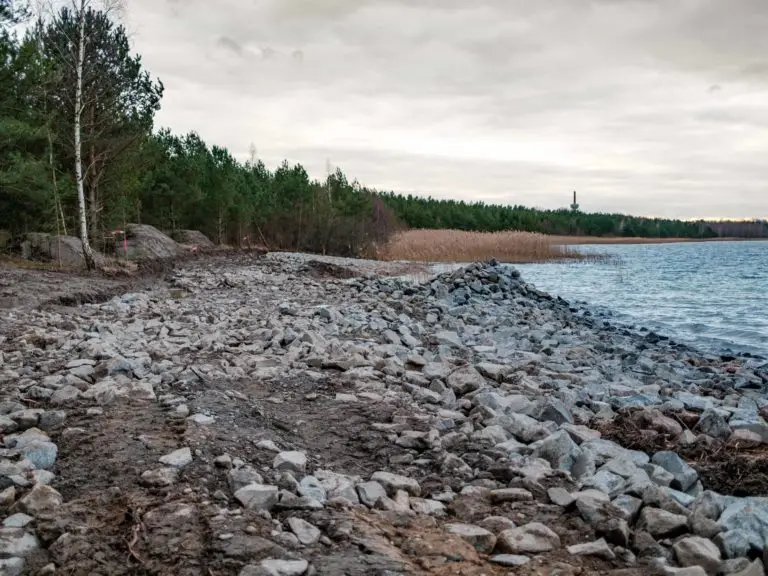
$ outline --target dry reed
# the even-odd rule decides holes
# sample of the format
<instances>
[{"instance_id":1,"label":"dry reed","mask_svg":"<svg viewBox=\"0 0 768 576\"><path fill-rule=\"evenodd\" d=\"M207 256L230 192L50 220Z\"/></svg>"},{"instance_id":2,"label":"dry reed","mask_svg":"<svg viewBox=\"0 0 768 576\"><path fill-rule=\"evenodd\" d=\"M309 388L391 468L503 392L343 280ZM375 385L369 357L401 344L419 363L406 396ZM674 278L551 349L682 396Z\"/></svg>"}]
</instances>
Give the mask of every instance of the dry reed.
<instances>
[{"instance_id":1,"label":"dry reed","mask_svg":"<svg viewBox=\"0 0 768 576\"><path fill-rule=\"evenodd\" d=\"M557 244L555 238L541 234L509 231L490 233L453 230L406 230L396 235L376 253L380 260L428 262L468 262L489 260L493 258L506 263L531 263L572 259L583 259L585 256L567 246Z\"/></svg>"}]
</instances>

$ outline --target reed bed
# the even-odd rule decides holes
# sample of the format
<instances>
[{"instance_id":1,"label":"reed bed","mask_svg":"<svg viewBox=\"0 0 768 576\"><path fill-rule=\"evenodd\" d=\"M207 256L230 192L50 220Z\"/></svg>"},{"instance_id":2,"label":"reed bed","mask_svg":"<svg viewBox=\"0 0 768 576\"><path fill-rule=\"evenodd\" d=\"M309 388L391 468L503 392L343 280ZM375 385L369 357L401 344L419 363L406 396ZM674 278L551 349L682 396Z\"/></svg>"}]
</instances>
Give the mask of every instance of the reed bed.
<instances>
[{"instance_id":1,"label":"reed bed","mask_svg":"<svg viewBox=\"0 0 768 576\"><path fill-rule=\"evenodd\" d=\"M384 246L378 250L377 257L382 260L395 261L438 262L466 262L483 261L494 258L501 262L517 264L570 260L582 260L588 257L570 247L556 243L556 238L536 233L509 231L489 233L442 229L443 230L428 230L422 229L405 231L396 235Z\"/></svg>"}]
</instances>

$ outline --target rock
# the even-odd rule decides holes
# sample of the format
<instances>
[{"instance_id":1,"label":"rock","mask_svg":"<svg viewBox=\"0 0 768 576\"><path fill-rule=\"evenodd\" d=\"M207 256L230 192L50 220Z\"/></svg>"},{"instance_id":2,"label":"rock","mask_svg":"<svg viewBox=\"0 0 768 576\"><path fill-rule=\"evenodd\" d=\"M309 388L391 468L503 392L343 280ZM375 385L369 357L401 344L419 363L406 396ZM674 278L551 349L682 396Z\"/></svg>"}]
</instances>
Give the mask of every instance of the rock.
<instances>
[{"instance_id":1,"label":"rock","mask_svg":"<svg viewBox=\"0 0 768 576\"><path fill-rule=\"evenodd\" d=\"M459 536L470 544L481 553L490 554L496 546L496 536L489 531L479 526L468 524L446 524L444 527L446 531Z\"/></svg>"},{"instance_id":2,"label":"rock","mask_svg":"<svg viewBox=\"0 0 768 576\"><path fill-rule=\"evenodd\" d=\"M49 399L49 402L54 405L63 405L75 401L80 398L82 392L77 388L70 385L59 389L54 392Z\"/></svg>"},{"instance_id":3,"label":"rock","mask_svg":"<svg viewBox=\"0 0 768 576\"><path fill-rule=\"evenodd\" d=\"M189 447L185 447L174 451L159 458L159 462L168 466L180 469L186 466L192 462L193 458Z\"/></svg>"},{"instance_id":4,"label":"rock","mask_svg":"<svg viewBox=\"0 0 768 576\"><path fill-rule=\"evenodd\" d=\"M537 522L530 523L513 529L507 530L498 535L498 547L500 551L513 554L522 553L532 553L536 554L553 550L560 546L560 540L558 535L545 525Z\"/></svg>"},{"instance_id":5,"label":"rock","mask_svg":"<svg viewBox=\"0 0 768 576\"><path fill-rule=\"evenodd\" d=\"M553 504L563 507L568 507L573 503L574 499L568 491L563 488L559 487L553 487L548 490L547 493L550 500Z\"/></svg>"},{"instance_id":6,"label":"rock","mask_svg":"<svg viewBox=\"0 0 768 576\"><path fill-rule=\"evenodd\" d=\"M445 505L441 502L431 499L425 499L412 497L410 500L411 509L418 514L433 516L441 516L445 515Z\"/></svg>"},{"instance_id":7,"label":"rock","mask_svg":"<svg viewBox=\"0 0 768 576\"><path fill-rule=\"evenodd\" d=\"M262 476L255 470L249 466L245 466L240 468L231 469L228 474L228 482L230 489L234 492L250 484L262 484L263 482Z\"/></svg>"},{"instance_id":8,"label":"rock","mask_svg":"<svg viewBox=\"0 0 768 576\"><path fill-rule=\"evenodd\" d=\"M725 572L731 576L765 576L765 570L762 562L758 558L742 570L730 572Z\"/></svg>"},{"instance_id":9,"label":"rock","mask_svg":"<svg viewBox=\"0 0 768 576\"><path fill-rule=\"evenodd\" d=\"M586 481L584 485L592 487L601 491L612 497L617 495L621 492L625 485L625 480L620 476L612 473L604 469L602 469Z\"/></svg>"},{"instance_id":10,"label":"rock","mask_svg":"<svg viewBox=\"0 0 768 576\"><path fill-rule=\"evenodd\" d=\"M25 527L35 520L34 518L26 514L22 513L16 513L12 515L7 517L3 522L3 526L8 527L22 528Z\"/></svg>"},{"instance_id":11,"label":"rock","mask_svg":"<svg viewBox=\"0 0 768 576\"><path fill-rule=\"evenodd\" d=\"M317 478L313 476L306 476L300 481L298 491L301 496L311 498L321 503L327 502L327 494L325 489Z\"/></svg>"},{"instance_id":12,"label":"rock","mask_svg":"<svg viewBox=\"0 0 768 576\"><path fill-rule=\"evenodd\" d=\"M571 438L567 432L561 430L536 443L538 444L531 455L536 458L541 458L548 461L553 468L571 472L576 462L582 455L581 450Z\"/></svg>"},{"instance_id":13,"label":"rock","mask_svg":"<svg viewBox=\"0 0 768 576\"><path fill-rule=\"evenodd\" d=\"M312 545L318 542L321 536L321 531L311 524L298 517L293 517L286 520L291 530L296 536L301 544L308 546Z\"/></svg>"},{"instance_id":14,"label":"rock","mask_svg":"<svg viewBox=\"0 0 768 576\"><path fill-rule=\"evenodd\" d=\"M275 443L275 442L271 440L266 439L258 442L256 445L259 448L273 452L280 452L279 447Z\"/></svg>"},{"instance_id":15,"label":"rock","mask_svg":"<svg viewBox=\"0 0 768 576\"><path fill-rule=\"evenodd\" d=\"M55 512L63 503L63 499L60 493L48 485L38 484L33 487L31 491L22 498L19 502L23 511L35 517Z\"/></svg>"},{"instance_id":16,"label":"rock","mask_svg":"<svg viewBox=\"0 0 768 576\"><path fill-rule=\"evenodd\" d=\"M505 530L516 528L516 524L508 518L503 516L488 516L478 523L479 526L495 534L499 534Z\"/></svg>"},{"instance_id":17,"label":"rock","mask_svg":"<svg viewBox=\"0 0 768 576\"><path fill-rule=\"evenodd\" d=\"M516 567L525 565L530 561L529 557L521 555L503 554L498 554L490 557L490 562L507 567Z\"/></svg>"},{"instance_id":18,"label":"rock","mask_svg":"<svg viewBox=\"0 0 768 576\"><path fill-rule=\"evenodd\" d=\"M623 514L623 518L629 522L633 522L637 515L639 513L643 503L641 499L626 495L622 495L614 499L612 503L616 509L620 510Z\"/></svg>"},{"instance_id":19,"label":"rock","mask_svg":"<svg viewBox=\"0 0 768 576\"><path fill-rule=\"evenodd\" d=\"M655 538L671 538L678 536L687 532L687 516L675 514L657 508L645 507L640 514L638 526L649 533Z\"/></svg>"},{"instance_id":20,"label":"rock","mask_svg":"<svg viewBox=\"0 0 768 576\"><path fill-rule=\"evenodd\" d=\"M680 540L673 545L673 549L678 562L682 567L695 566L700 566L711 576L715 576L719 569L721 561L720 549L710 540L696 536L692 536Z\"/></svg>"},{"instance_id":21,"label":"rock","mask_svg":"<svg viewBox=\"0 0 768 576\"><path fill-rule=\"evenodd\" d=\"M711 408L704 411L701 415L695 429L714 438L726 440L731 436L731 429L726 420L720 413Z\"/></svg>"},{"instance_id":22,"label":"rock","mask_svg":"<svg viewBox=\"0 0 768 576\"><path fill-rule=\"evenodd\" d=\"M403 476L384 471L377 471L372 476L370 481L377 482L383 486L390 497L399 490L403 490L413 496L420 496L421 490L419 483L416 480Z\"/></svg>"},{"instance_id":23,"label":"rock","mask_svg":"<svg viewBox=\"0 0 768 576\"><path fill-rule=\"evenodd\" d=\"M533 500L533 496L531 492L521 488L503 488L505 489L492 490L490 493L490 497L492 501L497 503L510 502L518 502L531 501Z\"/></svg>"},{"instance_id":24,"label":"rock","mask_svg":"<svg viewBox=\"0 0 768 576\"><path fill-rule=\"evenodd\" d=\"M258 566L253 565L249 565L245 567L240 571L239 576L302 576L309 570L309 563L305 560L289 560L267 559L262 561Z\"/></svg>"},{"instance_id":25,"label":"rock","mask_svg":"<svg viewBox=\"0 0 768 576\"><path fill-rule=\"evenodd\" d=\"M729 547L734 551L730 554L725 550L727 557L735 557L736 552L741 546L737 544L737 535L743 537L747 548L758 550L765 548L765 536L768 532L768 498L744 498L733 502L725 508L717 521L717 525L723 531L718 536L726 539L729 543ZM735 532L728 535L723 533Z\"/></svg>"},{"instance_id":26,"label":"rock","mask_svg":"<svg viewBox=\"0 0 768 576\"><path fill-rule=\"evenodd\" d=\"M356 489L361 503L369 507L373 508L379 499L387 496L387 492L379 482L371 481L356 485Z\"/></svg>"},{"instance_id":27,"label":"rock","mask_svg":"<svg viewBox=\"0 0 768 576\"><path fill-rule=\"evenodd\" d=\"M698 473L684 461L675 452L667 451L664 451L655 453L652 459L652 463L662 467L674 476L672 487L682 491L686 491L694 485L698 479Z\"/></svg>"},{"instance_id":28,"label":"rock","mask_svg":"<svg viewBox=\"0 0 768 576\"><path fill-rule=\"evenodd\" d=\"M0 529L0 556L10 556L23 557L28 555L39 548L40 544L37 538L34 534L27 533L24 529L20 528L4 527Z\"/></svg>"},{"instance_id":29,"label":"rock","mask_svg":"<svg viewBox=\"0 0 768 576\"><path fill-rule=\"evenodd\" d=\"M278 487L274 486L253 483L245 486L239 489L234 493L234 497L247 509L265 510L268 511L278 502Z\"/></svg>"},{"instance_id":30,"label":"rock","mask_svg":"<svg viewBox=\"0 0 768 576\"><path fill-rule=\"evenodd\" d=\"M472 366L467 366L458 369L449 375L446 381L447 385L459 396L478 389L485 385L485 380L481 374Z\"/></svg>"},{"instance_id":31,"label":"rock","mask_svg":"<svg viewBox=\"0 0 768 576\"><path fill-rule=\"evenodd\" d=\"M676 437L683 433L683 429L680 423L673 419L663 414L658 410L653 408L645 408L632 417L633 419L641 428L654 430L660 433Z\"/></svg>"},{"instance_id":32,"label":"rock","mask_svg":"<svg viewBox=\"0 0 768 576\"><path fill-rule=\"evenodd\" d=\"M149 470L142 473L140 480L143 485L150 487L156 487L158 488L171 486L175 483L178 477L178 469L173 467L158 468L160 469Z\"/></svg>"},{"instance_id":33,"label":"rock","mask_svg":"<svg viewBox=\"0 0 768 576\"><path fill-rule=\"evenodd\" d=\"M55 464L58 452L57 446L53 442L34 439L25 442L21 445L17 444L16 448L21 453L39 469L51 469Z\"/></svg>"},{"instance_id":34,"label":"rock","mask_svg":"<svg viewBox=\"0 0 768 576\"><path fill-rule=\"evenodd\" d=\"M574 545L567 547L567 551L574 556L595 556L610 560L615 558L614 552L605 540L601 538L593 542Z\"/></svg>"},{"instance_id":35,"label":"rock","mask_svg":"<svg viewBox=\"0 0 768 576\"><path fill-rule=\"evenodd\" d=\"M626 547L629 545L631 532L628 522L624 519L620 518L610 518L599 524L596 528L597 534L603 537L608 542L617 546Z\"/></svg>"},{"instance_id":36,"label":"rock","mask_svg":"<svg viewBox=\"0 0 768 576\"><path fill-rule=\"evenodd\" d=\"M4 559L0 557L0 573L4 576L20 576L23 572L25 566L25 562L23 558L15 557Z\"/></svg>"},{"instance_id":37,"label":"rock","mask_svg":"<svg viewBox=\"0 0 768 576\"><path fill-rule=\"evenodd\" d=\"M299 451L288 451L284 452L281 452L276 455L273 462L273 468L282 471L288 471L296 474L300 476L304 475L306 471L307 460L306 453Z\"/></svg>"},{"instance_id":38,"label":"rock","mask_svg":"<svg viewBox=\"0 0 768 576\"><path fill-rule=\"evenodd\" d=\"M213 424L215 420L213 417L200 413L196 413L186 418L186 421L194 424L203 426Z\"/></svg>"},{"instance_id":39,"label":"rock","mask_svg":"<svg viewBox=\"0 0 768 576\"><path fill-rule=\"evenodd\" d=\"M327 470L316 470L314 475L318 479L325 490L329 499L338 498L340 497L352 503L358 503L359 499L355 487L355 483L359 481L359 477L352 477L334 473Z\"/></svg>"},{"instance_id":40,"label":"rock","mask_svg":"<svg viewBox=\"0 0 768 576\"><path fill-rule=\"evenodd\" d=\"M554 398L550 398L543 403L537 415L539 421L552 421L559 425L567 423L572 424L573 422L573 418L570 412L563 402Z\"/></svg>"}]
</instances>

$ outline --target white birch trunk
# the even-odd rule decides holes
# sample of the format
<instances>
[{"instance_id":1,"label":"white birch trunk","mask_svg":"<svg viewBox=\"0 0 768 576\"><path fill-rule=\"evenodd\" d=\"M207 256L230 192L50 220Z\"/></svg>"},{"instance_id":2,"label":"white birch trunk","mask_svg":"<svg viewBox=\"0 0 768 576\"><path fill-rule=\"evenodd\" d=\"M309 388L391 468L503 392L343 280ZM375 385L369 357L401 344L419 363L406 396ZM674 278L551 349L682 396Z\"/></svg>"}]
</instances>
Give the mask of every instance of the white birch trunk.
<instances>
[{"instance_id":1,"label":"white birch trunk","mask_svg":"<svg viewBox=\"0 0 768 576\"><path fill-rule=\"evenodd\" d=\"M87 216L83 181L81 131L82 98L83 86L83 72L85 52L85 28L86 6L85 0L80 0L80 25L78 37L78 47L76 71L76 82L74 128L75 152L75 170L79 209L80 229L80 234L86 265L89 270L95 268L95 263L88 236Z\"/></svg>"}]
</instances>

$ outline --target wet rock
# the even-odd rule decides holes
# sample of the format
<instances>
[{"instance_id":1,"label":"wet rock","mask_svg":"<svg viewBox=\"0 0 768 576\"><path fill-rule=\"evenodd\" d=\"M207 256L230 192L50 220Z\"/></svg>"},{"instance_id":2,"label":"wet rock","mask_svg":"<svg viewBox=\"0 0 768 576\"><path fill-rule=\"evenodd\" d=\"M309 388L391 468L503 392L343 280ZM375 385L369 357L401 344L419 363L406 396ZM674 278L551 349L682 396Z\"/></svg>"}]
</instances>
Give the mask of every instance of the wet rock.
<instances>
[{"instance_id":1,"label":"wet rock","mask_svg":"<svg viewBox=\"0 0 768 576\"><path fill-rule=\"evenodd\" d=\"M680 540L673 545L673 549L678 562L682 567L695 566L700 566L711 576L715 576L719 569L721 561L720 549L710 540L696 536L692 536Z\"/></svg>"},{"instance_id":2,"label":"wet rock","mask_svg":"<svg viewBox=\"0 0 768 576\"><path fill-rule=\"evenodd\" d=\"M613 560L615 556L614 552L605 540L601 538L590 543L578 544L567 547L567 551L574 556L595 556L609 560Z\"/></svg>"},{"instance_id":3,"label":"wet rock","mask_svg":"<svg viewBox=\"0 0 768 576\"><path fill-rule=\"evenodd\" d=\"M312 545L318 542L322 534L320 530L316 527L302 519L297 517L292 517L287 520L287 523L291 530L296 536L301 544L308 546Z\"/></svg>"},{"instance_id":4,"label":"wet rock","mask_svg":"<svg viewBox=\"0 0 768 576\"><path fill-rule=\"evenodd\" d=\"M252 483L241 488L234 493L234 497L247 509L266 510L270 510L278 501L278 487L274 486Z\"/></svg>"},{"instance_id":5,"label":"wet rock","mask_svg":"<svg viewBox=\"0 0 768 576\"><path fill-rule=\"evenodd\" d=\"M496 544L496 536L489 531L479 526L468 524L446 524L444 527L446 531L459 536L470 544L481 553L488 554L492 552Z\"/></svg>"},{"instance_id":6,"label":"wet rock","mask_svg":"<svg viewBox=\"0 0 768 576\"><path fill-rule=\"evenodd\" d=\"M506 530L498 535L497 546L500 551L513 554L524 553L532 553L536 554L550 551L560 546L560 539L558 535L545 525L537 522L533 522L513 529Z\"/></svg>"},{"instance_id":7,"label":"wet rock","mask_svg":"<svg viewBox=\"0 0 768 576\"><path fill-rule=\"evenodd\" d=\"M192 456L190 448L185 447L174 451L159 458L159 462L168 466L180 469L186 466L192 462Z\"/></svg>"}]
</instances>

